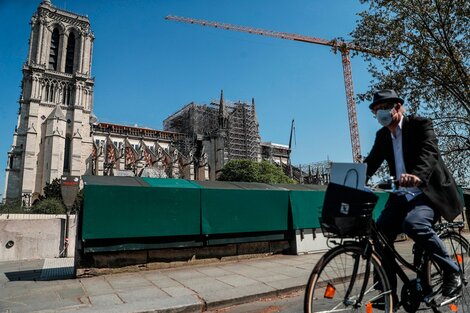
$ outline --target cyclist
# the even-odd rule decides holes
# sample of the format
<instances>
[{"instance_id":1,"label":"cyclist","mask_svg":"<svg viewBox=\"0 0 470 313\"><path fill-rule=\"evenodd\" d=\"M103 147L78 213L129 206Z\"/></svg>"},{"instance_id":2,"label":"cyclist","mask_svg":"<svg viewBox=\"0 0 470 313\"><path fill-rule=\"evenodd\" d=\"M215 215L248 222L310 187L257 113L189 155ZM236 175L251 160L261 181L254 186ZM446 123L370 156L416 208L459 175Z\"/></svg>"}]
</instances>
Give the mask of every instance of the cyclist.
<instances>
[{"instance_id":1,"label":"cyclist","mask_svg":"<svg viewBox=\"0 0 470 313\"><path fill-rule=\"evenodd\" d=\"M408 191L406 195L400 196L391 194L387 203L377 222L377 227L381 230L392 245L398 234L404 231L412 239L423 249L431 255L444 272L444 277L442 294L449 297L460 291L462 284L458 266L449 256L442 242L434 231L432 226L441 216L450 222L461 213L463 206L455 181L444 164L441 158L431 120L424 118L404 115L403 101L393 89L387 89L376 92L369 107L382 127L376 134L375 142L368 156L364 161L367 165L367 178L371 177L386 159L391 176L397 177L400 186ZM398 303L398 298L396 294L397 282L396 274L392 274L394 257L384 257L383 264L392 287L394 303ZM379 298L374 304L377 308L381 307Z\"/></svg>"}]
</instances>

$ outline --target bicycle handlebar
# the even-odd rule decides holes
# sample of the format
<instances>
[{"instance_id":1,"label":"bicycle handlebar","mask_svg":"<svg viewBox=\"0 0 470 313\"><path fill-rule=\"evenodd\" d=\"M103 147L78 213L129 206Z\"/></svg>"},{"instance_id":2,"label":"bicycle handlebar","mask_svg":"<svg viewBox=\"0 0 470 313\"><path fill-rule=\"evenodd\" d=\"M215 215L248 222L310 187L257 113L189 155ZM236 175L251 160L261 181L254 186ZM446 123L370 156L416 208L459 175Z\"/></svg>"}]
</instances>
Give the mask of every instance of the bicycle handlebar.
<instances>
[{"instance_id":1,"label":"bicycle handlebar","mask_svg":"<svg viewBox=\"0 0 470 313\"><path fill-rule=\"evenodd\" d=\"M377 190L398 195L408 195L415 196L415 193L405 189L400 189L400 187L399 180L397 180L392 177L384 181L379 182L375 184L370 187L371 190Z\"/></svg>"}]
</instances>

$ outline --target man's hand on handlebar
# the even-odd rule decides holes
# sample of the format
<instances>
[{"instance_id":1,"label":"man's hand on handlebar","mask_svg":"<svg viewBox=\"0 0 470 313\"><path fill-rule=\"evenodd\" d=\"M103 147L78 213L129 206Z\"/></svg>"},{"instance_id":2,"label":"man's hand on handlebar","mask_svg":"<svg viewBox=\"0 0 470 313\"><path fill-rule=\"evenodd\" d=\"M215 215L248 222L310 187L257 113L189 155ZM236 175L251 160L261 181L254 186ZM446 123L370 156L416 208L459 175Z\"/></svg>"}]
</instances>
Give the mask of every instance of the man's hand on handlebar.
<instances>
[{"instance_id":1,"label":"man's hand on handlebar","mask_svg":"<svg viewBox=\"0 0 470 313\"><path fill-rule=\"evenodd\" d=\"M418 186L423 182L417 176L410 174L402 174L399 180L394 179L394 176L379 182L373 186L372 186L370 190L377 188L386 192L392 193L398 195L415 195L415 193L405 189L399 187L411 187Z\"/></svg>"},{"instance_id":2,"label":"man's hand on handlebar","mask_svg":"<svg viewBox=\"0 0 470 313\"><path fill-rule=\"evenodd\" d=\"M401 176L399 180L399 185L402 187L416 187L420 185L421 185L422 181L421 180L418 176L404 173L405 174L401 174Z\"/></svg>"}]
</instances>

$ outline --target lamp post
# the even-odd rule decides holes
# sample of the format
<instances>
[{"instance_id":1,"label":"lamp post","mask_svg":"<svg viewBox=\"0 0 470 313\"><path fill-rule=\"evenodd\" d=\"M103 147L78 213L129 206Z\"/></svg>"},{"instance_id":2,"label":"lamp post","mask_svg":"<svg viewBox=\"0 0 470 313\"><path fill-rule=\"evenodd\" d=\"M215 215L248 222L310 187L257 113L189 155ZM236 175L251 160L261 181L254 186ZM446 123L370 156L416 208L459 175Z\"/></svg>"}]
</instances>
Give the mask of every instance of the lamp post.
<instances>
[{"instance_id":1,"label":"lamp post","mask_svg":"<svg viewBox=\"0 0 470 313\"><path fill-rule=\"evenodd\" d=\"M80 178L79 176L61 176L61 193L63 201L66 207L66 219L64 244L64 248L63 257L67 257L68 253L69 232L70 212L72 207L79 192Z\"/></svg>"}]
</instances>

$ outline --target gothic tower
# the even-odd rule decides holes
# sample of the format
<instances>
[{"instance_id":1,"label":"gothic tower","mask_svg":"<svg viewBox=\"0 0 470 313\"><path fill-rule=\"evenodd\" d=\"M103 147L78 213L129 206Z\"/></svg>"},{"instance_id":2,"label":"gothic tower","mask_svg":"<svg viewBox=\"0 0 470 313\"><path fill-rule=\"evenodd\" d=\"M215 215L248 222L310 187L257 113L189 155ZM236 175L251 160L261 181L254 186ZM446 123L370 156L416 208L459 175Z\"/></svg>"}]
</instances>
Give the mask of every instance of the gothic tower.
<instances>
[{"instance_id":1,"label":"gothic tower","mask_svg":"<svg viewBox=\"0 0 470 313\"><path fill-rule=\"evenodd\" d=\"M94 37L91 31L88 17L79 15L54 7L50 0L43 0L31 20L31 28L28 57L23 67L22 91L19 101L18 121L13 136L13 143L8 155L8 162L6 170L5 196L6 200L21 198L29 206L42 192L45 184L65 174L81 175L90 173L92 145L90 118L93 107L93 94L94 80L91 76L92 49Z\"/></svg>"}]
</instances>

